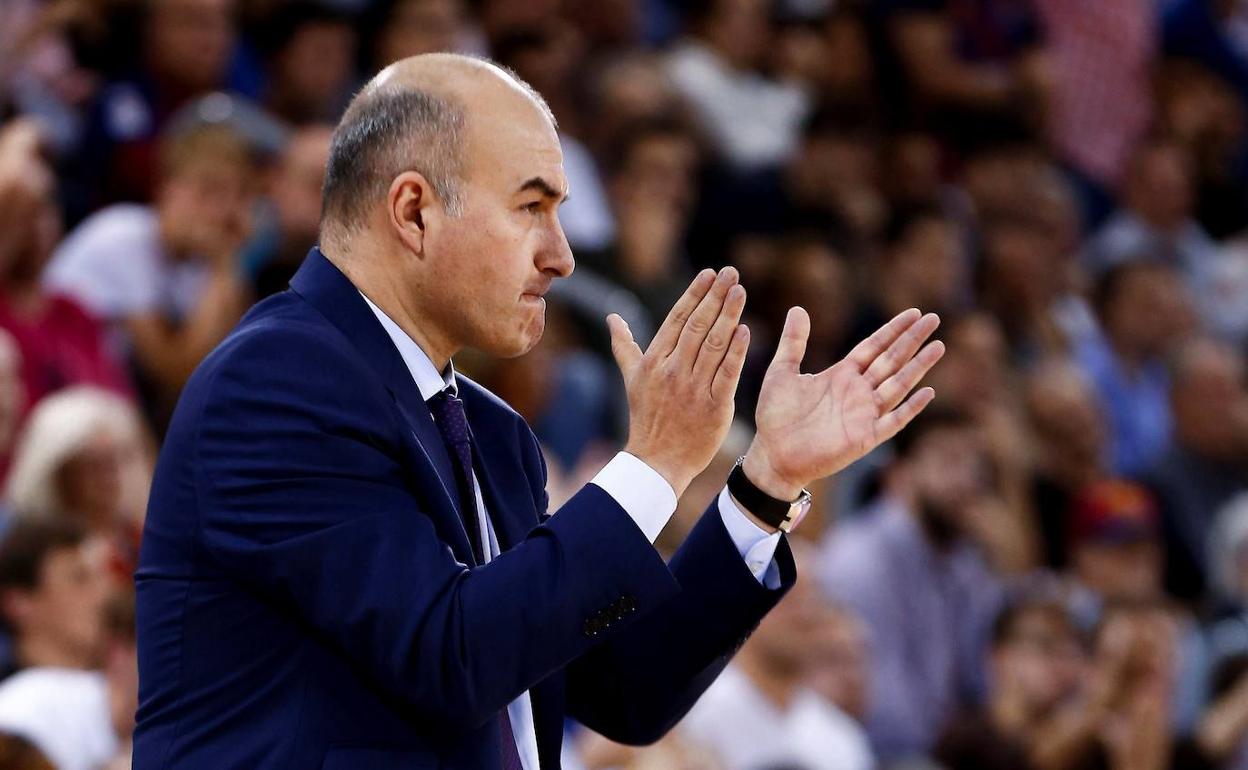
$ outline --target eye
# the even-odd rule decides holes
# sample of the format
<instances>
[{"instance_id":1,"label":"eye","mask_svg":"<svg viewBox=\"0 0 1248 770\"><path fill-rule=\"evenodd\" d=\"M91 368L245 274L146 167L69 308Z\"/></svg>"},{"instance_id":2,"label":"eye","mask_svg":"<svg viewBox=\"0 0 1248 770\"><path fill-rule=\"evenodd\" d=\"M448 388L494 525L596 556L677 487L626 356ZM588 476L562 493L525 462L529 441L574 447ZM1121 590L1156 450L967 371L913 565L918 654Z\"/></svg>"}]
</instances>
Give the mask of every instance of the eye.
<instances>
[{"instance_id":1,"label":"eye","mask_svg":"<svg viewBox=\"0 0 1248 770\"><path fill-rule=\"evenodd\" d=\"M522 210L535 215L541 213L543 208L543 204L542 201L535 201L521 206Z\"/></svg>"}]
</instances>

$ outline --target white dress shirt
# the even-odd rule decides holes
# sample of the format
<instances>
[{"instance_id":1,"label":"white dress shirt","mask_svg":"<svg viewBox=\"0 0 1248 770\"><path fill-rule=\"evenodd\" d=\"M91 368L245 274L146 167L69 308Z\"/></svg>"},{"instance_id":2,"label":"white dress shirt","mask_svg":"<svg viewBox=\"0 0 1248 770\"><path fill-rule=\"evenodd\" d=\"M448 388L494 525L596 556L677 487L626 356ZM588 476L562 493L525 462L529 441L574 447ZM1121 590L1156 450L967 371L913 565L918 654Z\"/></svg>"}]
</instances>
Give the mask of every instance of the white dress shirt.
<instances>
[{"instance_id":1,"label":"white dress shirt","mask_svg":"<svg viewBox=\"0 0 1248 770\"><path fill-rule=\"evenodd\" d=\"M621 450L591 481L610 495L633 520L652 544L677 508L676 496L671 486L659 473L635 456ZM725 488L718 497L718 507L728 533L751 572L760 583L771 589L779 588L779 571L773 557L781 535L767 532L752 522L737 506ZM452 365L440 373L429 357L400 327L369 299L360 293L394 343L413 378L423 399L427 401L448 388L457 396L457 386ZM530 698L526 690L508 706L508 711L520 758L525 770L540 770ZM476 500L476 512L486 562L499 555L501 551L474 472L472 481Z\"/></svg>"}]
</instances>

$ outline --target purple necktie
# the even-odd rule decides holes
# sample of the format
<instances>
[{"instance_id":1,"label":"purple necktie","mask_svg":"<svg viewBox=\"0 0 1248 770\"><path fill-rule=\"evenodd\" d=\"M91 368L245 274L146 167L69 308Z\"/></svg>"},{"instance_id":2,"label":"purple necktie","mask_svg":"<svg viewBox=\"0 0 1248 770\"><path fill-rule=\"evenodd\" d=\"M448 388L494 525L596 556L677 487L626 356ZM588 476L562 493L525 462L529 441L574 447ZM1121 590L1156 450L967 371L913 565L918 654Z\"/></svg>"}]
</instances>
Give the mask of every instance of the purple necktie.
<instances>
[{"instance_id":1,"label":"purple necktie","mask_svg":"<svg viewBox=\"0 0 1248 770\"><path fill-rule=\"evenodd\" d=\"M472 451L466 415L462 401L447 389L428 401L435 422L454 465L457 486L465 528L477 565L484 564L483 546L472 480Z\"/></svg>"},{"instance_id":2,"label":"purple necktie","mask_svg":"<svg viewBox=\"0 0 1248 770\"><path fill-rule=\"evenodd\" d=\"M472 480L472 451L466 415L462 401L452 394L448 388L427 402L447 450L455 466L457 481L466 530L478 565L485 563L482 539L476 507L476 498ZM505 706L499 715L501 760L502 770L524 770L519 755L507 708Z\"/></svg>"}]
</instances>

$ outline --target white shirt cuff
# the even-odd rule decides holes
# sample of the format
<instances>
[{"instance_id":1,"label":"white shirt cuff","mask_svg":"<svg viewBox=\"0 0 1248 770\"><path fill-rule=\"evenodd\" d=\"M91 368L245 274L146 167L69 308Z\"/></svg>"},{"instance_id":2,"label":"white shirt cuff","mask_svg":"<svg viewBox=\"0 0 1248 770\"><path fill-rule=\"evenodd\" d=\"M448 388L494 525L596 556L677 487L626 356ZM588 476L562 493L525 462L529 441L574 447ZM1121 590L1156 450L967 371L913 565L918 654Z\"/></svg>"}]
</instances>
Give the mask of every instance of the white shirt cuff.
<instances>
[{"instance_id":1,"label":"white shirt cuff","mask_svg":"<svg viewBox=\"0 0 1248 770\"><path fill-rule=\"evenodd\" d=\"M666 525L676 509L677 499L672 487L659 473L635 456L621 450L590 482L605 490L625 511L633 520L652 544Z\"/></svg>"},{"instance_id":2,"label":"white shirt cuff","mask_svg":"<svg viewBox=\"0 0 1248 770\"><path fill-rule=\"evenodd\" d=\"M718 497L718 507L726 529L749 570L764 587L775 590L780 587L780 578L779 569L773 557L781 537L780 531L769 533L751 520L737 505L725 486Z\"/></svg>"}]
</instances>

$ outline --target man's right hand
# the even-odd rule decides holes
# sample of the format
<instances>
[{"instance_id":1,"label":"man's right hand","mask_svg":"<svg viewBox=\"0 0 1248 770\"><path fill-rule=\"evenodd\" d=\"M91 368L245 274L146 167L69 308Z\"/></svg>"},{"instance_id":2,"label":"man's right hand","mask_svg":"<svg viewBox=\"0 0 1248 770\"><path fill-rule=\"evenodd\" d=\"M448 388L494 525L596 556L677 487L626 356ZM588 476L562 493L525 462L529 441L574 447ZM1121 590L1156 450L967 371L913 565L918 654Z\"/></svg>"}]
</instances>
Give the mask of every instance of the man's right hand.
<instances>
[{"instance_id":1,"label":"man's right hand","mask_svg":"<svg viewBox=\"0 0 1248 770\"><path fill-rule=\"evenodd\" d=\"M727 266L717 274L708 269L701 272L678 301L643 354L625 322L616 313L607 317L613 353L623 375L629 403L629 436L625 450L648 464L668 481L679 498L692 479L708 465L727 433L734 413L734 397L749 341L749 330L739 322L747 296L735 269Z\"/></svg>"}]
</instances>

